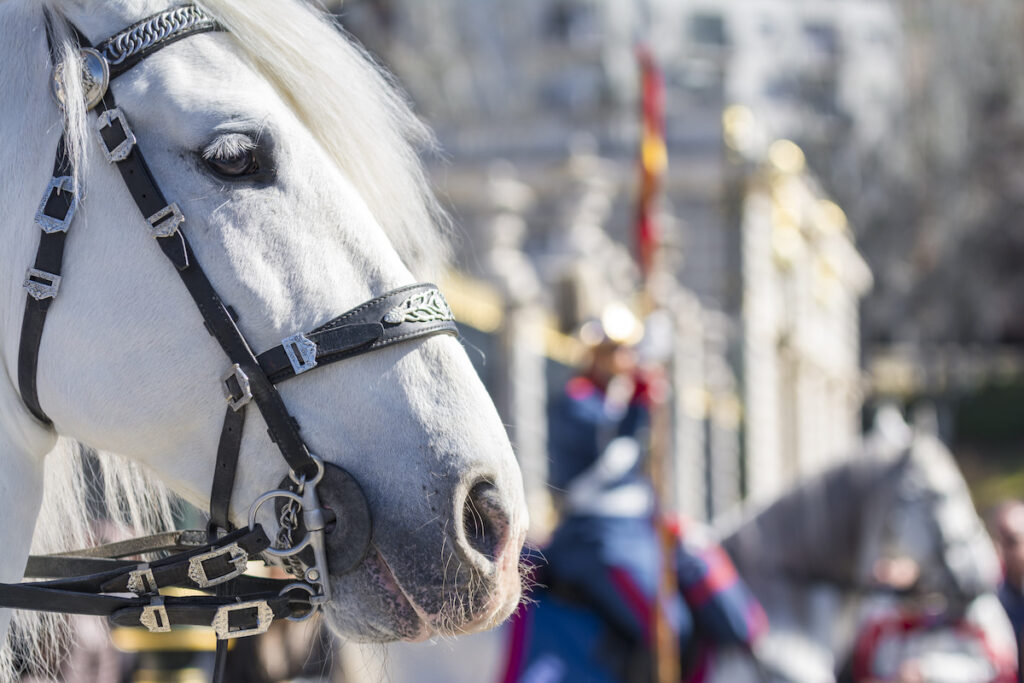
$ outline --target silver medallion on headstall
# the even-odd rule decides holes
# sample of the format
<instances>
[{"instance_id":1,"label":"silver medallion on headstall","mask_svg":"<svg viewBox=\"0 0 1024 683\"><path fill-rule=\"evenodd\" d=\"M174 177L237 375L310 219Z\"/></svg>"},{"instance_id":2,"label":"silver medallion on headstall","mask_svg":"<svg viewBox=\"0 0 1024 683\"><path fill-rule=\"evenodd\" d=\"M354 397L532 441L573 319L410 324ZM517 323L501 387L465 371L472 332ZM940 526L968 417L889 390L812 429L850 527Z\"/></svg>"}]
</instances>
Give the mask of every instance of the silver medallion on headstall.
<instances>
[{"instance_id":1,"label":"silver medallion on headstall","mask_svg":"<svg viewBox=\"0 0 1024 683\"><path fill-rule=\"evenodd\" d=\"M109 63L98 51L91 48L81 48L79 52L82 69L82 79L83 93L86 104L86 109L90 110L101 101L109 86L110 76ZM55 99L63 105L65 101L65 88L59 72L55 70L52 83L52 92Z\"/></svg>"}]
</instances>

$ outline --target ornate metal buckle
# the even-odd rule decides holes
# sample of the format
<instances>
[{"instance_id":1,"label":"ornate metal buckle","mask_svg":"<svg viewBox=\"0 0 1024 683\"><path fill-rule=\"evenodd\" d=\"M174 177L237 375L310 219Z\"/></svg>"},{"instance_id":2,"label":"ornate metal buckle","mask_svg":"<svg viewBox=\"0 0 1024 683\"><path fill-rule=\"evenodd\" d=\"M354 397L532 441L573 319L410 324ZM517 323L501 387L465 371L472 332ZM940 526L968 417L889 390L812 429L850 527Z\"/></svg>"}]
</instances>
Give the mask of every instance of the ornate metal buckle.
<instances>
[{"instance_id":1,"label":"ornate metal buckle","mask_svg":"<svg viewBox=\"0 0 1024 683\"><path fill-rule=\"evenodd\" d=\"M282 340L282 344L292 366L295 375L301 374L317 366L317 362L316 358L317 348L316 344L301 333L289 337Z\"/></svg>"},{"instance_id":2,"label":"ornate metal buckle","mask_svg":"<svg viewBox=\"0 0 1024 683\"><path fill-rule=\"evenodd\" d=\"M166 609L164 605L164 599L161 597L156 597L151 601L149 605L145 606L140 617L140 623L144 626L151 632L157 633L170 631L171 627Z\"/></svg>"},{"instance_id":3,"label":"ornate metal buckle","mask_svg":"<svg viewBox=\"0 0 1024 683\"><path fill-rule=\"evenodd\" d=\"M265 600L254 600L220 607L217 611L211 625L216 633L217 639L222 640L262 634L268 630L274 618L273 611ZM252 612L251 616L255 618L255 625L248 628L231 625L231 614L240 612Z\"/></svg>"},{"instance_id":4,"label":"ornate metal buckle","mask_svg":"<svg viewBox=\"0 0 1024 683\"><path fill-rule=\"evenodd\" d=\"M146 219L151 227L151 234L156 238L164 238L172 236L176 234L181 224L185 222L185 217L176 203L172 203Z\"/></svg>"},{"instance_id":5,"label":"ornate metal buckle","mask_svg":"<svg viewBox=\"0 0 1024 683\"><path fill-rule=\"evenodd\" d=\"M234 364L229 372L223 377L222 382L226 399L231 408L237 412L252 400L253 396L251 389L250 381L248 377L238 364Z\"/></svg>"},{"instance_id":6,"label":"ornate metal buckle","mask_svg":"<svg viewBox=\"0 0 1024 683\"><path fill-rule=\"evenodd\" d=\"M128 579L127 586L128 590L139 595L143 595L157 592L159 588L152 571L148 564L139 564L137 569L131 571Z\"/></svg>"},{"instance_id":7,"label":"ornate metal buckle","mask_svg":"<svg viewBox=\"0 0 1024 683\"><path fill-rule=\"evenodd\" d=\"M34 299L39 300L51 299L57 295L62 277L57 275L33 268L28 268L23 285L23 286Z\"/></svg>"},{"instance_id":8,"label":"ornate metal buckle","mask_svg":"<svg viewBox=\"0 0 1024 683\"><path fill-rule=\"evenodd\" d=\"M68 176L60 176L51 179L35 216L35 221L45 233L50 234L60 232L67 232L69 228L79 203L78 196L74 191L72 178ZM68 192L71 196L71 200L66 211L62 217L52 216L46 213L46 208L55 193Z\"/></svg>"},{"instance_id":9,"label":"ornate metal buckle","mask_svg":"<svg viewBox=\"0 0 1024 683\"><path fill-rule=\"evenodd\" d=\"M188 575L191 580L201 588L205 588L223 583L243 574L246 570L248 555L236 542L227 546L189 558L189 566ZM223 575L210 577L204 563L223 556L234 568Z\"/></svg>"},{"instance_id":10,"label":"ornate metal buckle","mask_svg":"<svg viewBox=\"0 0 1024 683\"><path fill-rule=\"evenodd\" d=\"M119 107L101 112L95 125L100 137L101 146L108 161L112 163L120 162L127 158L137 141L136 137L129 126L123 111ZM114 129L115 122L119 125L125 137L111 149L103 133L106 128Z\"/></svg>"}]
</instances>

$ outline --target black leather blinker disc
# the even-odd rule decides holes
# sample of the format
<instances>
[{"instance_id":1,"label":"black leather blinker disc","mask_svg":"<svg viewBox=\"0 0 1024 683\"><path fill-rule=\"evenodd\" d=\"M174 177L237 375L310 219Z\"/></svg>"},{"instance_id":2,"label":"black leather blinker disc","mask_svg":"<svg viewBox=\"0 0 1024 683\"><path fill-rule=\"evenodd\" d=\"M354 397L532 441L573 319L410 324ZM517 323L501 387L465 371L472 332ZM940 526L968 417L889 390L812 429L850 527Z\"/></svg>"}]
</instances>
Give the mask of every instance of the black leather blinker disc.
<instances>
[{"instance_id":1,"label":"black leather blinker disc","mask_svg":"<svg viewBox=\"0 0 1024 683\"><path fill-rule=\"evenodd\" d=\"M372 518L367 500L357 480L342 467L325 461L323 477L317 487L317 494L328 519L333 515L335 519L333 525L329 523L325 536L329 566L332 575L340 575L350 572L360 565L367 555L372 538ZM307 566L316 566L312 548L308 547L296 556ZM299 527L295 535L295 541L301 540L306 532L300 513ZM287 498L277 498L275 511L279 519ZM294 489L294 484L289 477L284 479L279 488Z\"/></svg>"}]
</instances>

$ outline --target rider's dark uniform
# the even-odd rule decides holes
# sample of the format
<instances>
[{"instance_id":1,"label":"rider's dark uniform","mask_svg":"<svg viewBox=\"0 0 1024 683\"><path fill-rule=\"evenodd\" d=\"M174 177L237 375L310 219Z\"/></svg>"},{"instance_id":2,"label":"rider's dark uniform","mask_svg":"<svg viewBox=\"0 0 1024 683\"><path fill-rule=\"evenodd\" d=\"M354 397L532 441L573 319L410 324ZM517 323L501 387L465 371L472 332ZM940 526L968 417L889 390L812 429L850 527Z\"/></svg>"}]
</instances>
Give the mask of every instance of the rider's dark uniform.
<instances>
[{"instance_id":1,"label":"rider's dark uniform","mask_svg":"<svg viewBox=\"0 0 1024 683\"><path fill-rule=\"evenodd\" d=\"M563 396L553 404L550 422L551 484L562 492L567 513L537 565L536 577L541 586L531 594L532 602L515 616L505 681L580 681L607 682L651 680L653 610L662 569L662 547L653 519L651 486L644 472L646 432L650 417L642 387L626 406L613 407L602 390L585 377L571 379ZM673 560L677 578L677 591L660 605L660 615L675 630L690 680L699 680L702 659L709 646L733 643L747 648L766 627L764 612L737 575L733 564L718 544L696 542L699 533L677 526Z\"/></svg>"}]
</instances>

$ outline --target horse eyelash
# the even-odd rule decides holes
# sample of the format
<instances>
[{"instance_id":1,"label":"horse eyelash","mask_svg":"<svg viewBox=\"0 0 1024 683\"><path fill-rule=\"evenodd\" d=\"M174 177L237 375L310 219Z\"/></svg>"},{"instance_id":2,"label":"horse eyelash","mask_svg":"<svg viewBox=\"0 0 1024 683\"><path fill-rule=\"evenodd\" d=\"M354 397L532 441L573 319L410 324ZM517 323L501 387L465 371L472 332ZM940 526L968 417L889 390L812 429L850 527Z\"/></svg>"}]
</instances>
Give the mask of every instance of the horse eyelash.
<instances>
[{"instance_id":1,"label":"horse eyelash","mask_svg":"<svg viewBox=\"0 0 1024 683\"><path fill-rule=\"evenodd\" d=\"M256 148L256 144L250 136L239 133L227 133L217 137L203 150L202 157L206 160L215 159L226 160L231 159Z\"/></svg>"}]
</instances>

